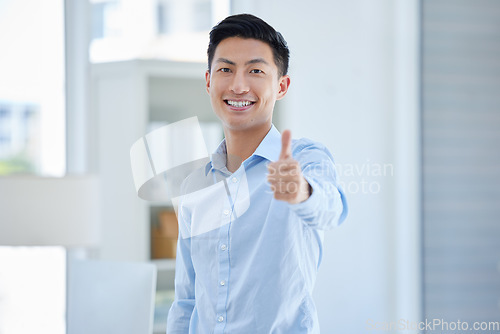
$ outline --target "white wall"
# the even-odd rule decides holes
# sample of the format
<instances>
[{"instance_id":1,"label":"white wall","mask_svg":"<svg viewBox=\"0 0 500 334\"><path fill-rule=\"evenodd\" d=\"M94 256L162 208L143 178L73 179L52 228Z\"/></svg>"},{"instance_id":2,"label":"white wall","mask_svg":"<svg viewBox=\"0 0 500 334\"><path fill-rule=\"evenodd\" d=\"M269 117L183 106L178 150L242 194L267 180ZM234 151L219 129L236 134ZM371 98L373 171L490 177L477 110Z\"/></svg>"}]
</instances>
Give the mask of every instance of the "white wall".
<instances>
[{"instance_id":1,"label":"white wall","mask_svg":"<svg viewBox=\"0 0 500 334\"><path fill-rule=\"evenodd\" d=\"M361 333L367 331L367 321L396 321L402 317L411 321L419 321L420 302L419 291L418 232L417 145L417 123L411 123L412 118L417 119L416 61L417 39L413 27L418 17L416 1L401 2L388 0L322 1L291 1L263 0L251 2L233 1L233 13L250 12L263 18L283 34L291 50L291 88L288 95L283 101L280 118L285 126L291 129L295 137L305 136L321 141L329 147L344 171L343 181L351 188L347 190L350 213L344 226L326 233L323 263L320 268L314 296L317 304L322 333ZM381 177L377 173L378 164L390 164ZM363 193L363 180L373 187ZM360 169L348 176L350 167ZM405 14L405 22L401 21L400 14ZM401 126L406 127L408 131L401 131Z\"/></svg>"}]
</instances>

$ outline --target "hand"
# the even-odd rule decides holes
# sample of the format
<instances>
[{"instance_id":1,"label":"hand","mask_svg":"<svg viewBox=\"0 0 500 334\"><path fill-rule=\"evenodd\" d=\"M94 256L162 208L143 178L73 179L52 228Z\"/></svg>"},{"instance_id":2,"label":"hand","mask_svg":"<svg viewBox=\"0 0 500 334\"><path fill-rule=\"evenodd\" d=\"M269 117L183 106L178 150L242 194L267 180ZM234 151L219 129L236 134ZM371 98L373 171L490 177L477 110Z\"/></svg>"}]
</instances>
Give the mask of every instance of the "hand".
<instances>
[{"instance_id":1,"label":"hand","mask_svg":"<svg viewBox=\"0 0 500 334\"><path fill-rule=\"evenodd\" d=\"M282 134L282 147L279 159L278 161L272 162L268 165L268 169L269 173L267 177L269 183L274 194L274 199L282 200L292 204L300 203L308 199L311 194L311 187L302 174L299 162L293 159L291 149L291 134L290 130L285 130Z\"/></svg>"}]
</instances>

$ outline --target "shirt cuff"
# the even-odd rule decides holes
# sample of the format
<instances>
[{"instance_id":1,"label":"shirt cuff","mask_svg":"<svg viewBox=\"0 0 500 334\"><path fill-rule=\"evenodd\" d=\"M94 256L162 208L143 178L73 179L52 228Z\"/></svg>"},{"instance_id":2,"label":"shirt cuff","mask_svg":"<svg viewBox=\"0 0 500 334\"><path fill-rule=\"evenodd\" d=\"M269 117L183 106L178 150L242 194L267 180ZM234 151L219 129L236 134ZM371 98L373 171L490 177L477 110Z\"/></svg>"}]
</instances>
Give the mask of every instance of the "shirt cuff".
<instances>
[{"instance_id":1,"label":"shirt cuff","mask_svg":"<svg viewBox=\"0 0 500 334\"><path fill-rule=\"evenodd\" d=\"M312 221L318 212L321 200L321 193L322 189L318 185L316 182L306 176L304 177L311 187L312 192L308 199L302 202L294 204L289 204L291 210L295 212L299 217L307 222Z\"/></svg>"}]
</instances>

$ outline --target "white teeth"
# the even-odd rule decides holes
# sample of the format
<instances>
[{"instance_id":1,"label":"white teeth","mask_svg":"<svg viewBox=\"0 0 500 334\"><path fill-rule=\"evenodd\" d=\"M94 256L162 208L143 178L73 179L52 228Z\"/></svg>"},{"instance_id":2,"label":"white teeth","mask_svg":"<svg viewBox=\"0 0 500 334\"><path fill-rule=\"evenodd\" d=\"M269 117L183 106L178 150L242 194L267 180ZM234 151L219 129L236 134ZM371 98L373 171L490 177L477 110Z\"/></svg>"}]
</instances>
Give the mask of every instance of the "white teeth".
<instances>
[{"instance_id":1,"label":"white teeth","mask_svg":"<svg viewBox=\"0 0 500 334\"><path fill-rule=\"evenodd\" d=\"M237 107L242 107L247 106L253 103L250 101L235 101L227 100L227 103L232 106Z\"/></svg>"}]
</instances>

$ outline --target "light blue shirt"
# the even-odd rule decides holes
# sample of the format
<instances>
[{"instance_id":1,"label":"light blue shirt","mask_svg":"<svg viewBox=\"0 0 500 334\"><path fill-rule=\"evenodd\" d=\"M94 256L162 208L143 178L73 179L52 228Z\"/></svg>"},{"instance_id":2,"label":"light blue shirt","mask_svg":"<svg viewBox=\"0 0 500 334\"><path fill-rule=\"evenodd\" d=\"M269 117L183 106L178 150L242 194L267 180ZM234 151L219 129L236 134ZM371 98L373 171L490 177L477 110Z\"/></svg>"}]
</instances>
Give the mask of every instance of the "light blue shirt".
<instances>
[{"instance_id":1,"label":"light blue shirt","mask_svg":"<svg viewBox=\"0 0 500 334\"><path fill-rule=\"evenodd\" d=\"M312 194L306 201L293 205L275 199L266 178L268 162L278 160L281 148L281 135L273 125L252 156L243 162L238 170L232 174L226 169L226 147L223 141L207 166L191 174L184 182L184 195L179 200L178 216L180 229L177 251L175 281L175 300L169 311L167 329L167 334L186 333L287 333L319 333L319 326L312 294L318 268L321 262L324 231L341 223L348 212L343 192L339 186L332 156L325 146L307 139L292 140L292 156L300 163L303 175L312 187Z\"/></svg>"}]
</instances>

